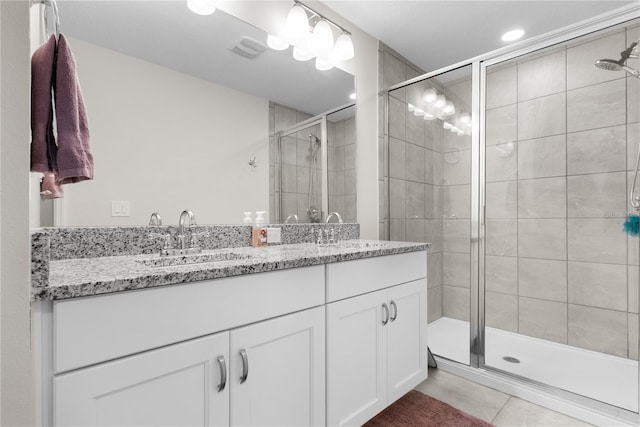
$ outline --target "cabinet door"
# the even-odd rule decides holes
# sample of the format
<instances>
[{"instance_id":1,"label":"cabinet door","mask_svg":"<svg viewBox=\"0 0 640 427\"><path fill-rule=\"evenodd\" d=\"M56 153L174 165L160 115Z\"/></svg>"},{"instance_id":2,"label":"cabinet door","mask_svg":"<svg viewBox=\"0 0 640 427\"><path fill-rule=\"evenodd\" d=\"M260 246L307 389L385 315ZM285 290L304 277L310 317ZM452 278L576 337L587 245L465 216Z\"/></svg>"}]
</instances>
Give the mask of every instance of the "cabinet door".
<instances>
[{"instance_id":1,"label":"cabinet door","mask_svg":"<svg viewBox=\"0 0 640 427\"><path fill-rule=\"evenodd\" d=\"M231 331L231 426L323 426L325 422L325 313L324 306L258 323Z\"/></svg>"},{"instance_id":2,"label":"cabinet door","mask_svg":"<svg viewBox=\"0 0 640 427\"><path fill-rule=\"evenodd\" d=\"M386 327L382 326L382 320L388 316L381 305L386 302L386 290L383 290L344 300L327 305L327 424L331 426L361 425L385 407L387 402L386 361Z\"/></svg>"},{"instance_id":3,"label":"cabinet door","mask_svg":"<svg viewBox=\"0 0 640 427\"><path fill-rule=\"evenodd\" d=\"M388 340L388 383L389 389L388 404L390 404L412 389L427 377L426 333L427 319L426 313L427 307L427 299L426 294L427 288L426 279L411 282L388 289L388 297L391 314L391 318L387 326Z\"/></svg>"},{"instance_id":4,"label":"cabinet door","mask_svg":"<svg viewBox=\"0 0 640 427\"><path fill-rule=\"evenodd\" d=\"M229 333L218 334L151 351L66 374L59 375L54 380L54 417L56 425L107 426L206 426L228 425L229 415L229 383L223 390L218 391L222 375L220 356L228 363Z\"/></svg>"}]
</instances>

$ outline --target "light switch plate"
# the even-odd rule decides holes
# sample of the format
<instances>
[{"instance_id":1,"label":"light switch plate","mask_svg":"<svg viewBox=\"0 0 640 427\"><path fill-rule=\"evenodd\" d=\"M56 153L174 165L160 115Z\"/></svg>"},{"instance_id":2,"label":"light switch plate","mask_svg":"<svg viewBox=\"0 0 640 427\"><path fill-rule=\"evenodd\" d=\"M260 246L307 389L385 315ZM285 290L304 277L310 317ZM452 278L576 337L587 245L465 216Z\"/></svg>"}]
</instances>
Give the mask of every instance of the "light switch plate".
<instances>
[{"instance_id":1,"label":"light switch plate","mask_svg":"<svg viewBox=\"0 0 640 427\"><path fill-rule=\"evenodd\" d=\"M112 201L112 206L111 217L130 217L130 201Z\"/></svg>"},{"instance_id":2,"label":"light switch plate","mask_svg":"<svg viewBox=\"0 0 640 427\"><path fill-rule=\"evenodd\" d=\"M281 243L281 228L267 228L267 242L268 244L273 243Z\"/></svg>"}]
</instances>

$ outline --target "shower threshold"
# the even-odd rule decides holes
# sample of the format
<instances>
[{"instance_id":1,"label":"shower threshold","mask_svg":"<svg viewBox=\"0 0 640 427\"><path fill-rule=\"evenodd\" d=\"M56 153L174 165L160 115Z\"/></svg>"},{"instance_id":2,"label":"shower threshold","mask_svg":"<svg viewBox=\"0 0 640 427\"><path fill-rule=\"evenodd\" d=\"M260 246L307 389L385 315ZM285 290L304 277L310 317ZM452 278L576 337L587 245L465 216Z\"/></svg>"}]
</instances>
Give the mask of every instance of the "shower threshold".
<instances>
[{"instance_id":1,"label":"shower threshold","mask_svg":"<svg viewBox=\"0 0 640 427\"><path fill-rule=\"evenodd\" d=\"M638 362L632 360L526 336L515 333L487 327L485 334L485 365L507 372L635 412L638 412ZM428 338L429 346L435 355L469 365L470 322L443 317L429 324L428 329ZM516 358L521 363L510 363L502 358Z\"/></svg>"}]
</instances>

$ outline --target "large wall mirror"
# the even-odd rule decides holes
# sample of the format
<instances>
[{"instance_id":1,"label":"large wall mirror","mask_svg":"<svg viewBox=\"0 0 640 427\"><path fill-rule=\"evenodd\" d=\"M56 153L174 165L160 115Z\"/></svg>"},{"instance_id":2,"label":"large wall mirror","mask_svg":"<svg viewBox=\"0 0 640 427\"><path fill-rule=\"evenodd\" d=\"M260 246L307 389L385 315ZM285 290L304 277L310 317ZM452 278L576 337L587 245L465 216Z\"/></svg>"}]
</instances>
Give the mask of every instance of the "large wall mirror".
<instances>
[{"instance_id":1,"label":"large wall mirror","mask_svg":"<svg viewBox=\"0 0 640 427\"><path fill-rule=\"evenodd\" d=\"M273 154L269 142L277 110L302 112L310 118L351 102L348 96L355 91L354 76L336 68L326 71L316 71L313 61L299 62L292 58L291 50L275 51L266 47L267 33L220 10L209 16L196 15L187 8L186 1L93 1L59 0L61 31L68 39L74 54L88 115L95 166L95 180L64 186L64 198L60 200L61 226L86 226L144 225L152 212L159 211L166 225L175 224L182 209L192 209L200 224L230 224L243 222L243 211L270 210L270 159ZM112 201L129 201L129 217L113 216Z\"/></svg>"}]
</instances>

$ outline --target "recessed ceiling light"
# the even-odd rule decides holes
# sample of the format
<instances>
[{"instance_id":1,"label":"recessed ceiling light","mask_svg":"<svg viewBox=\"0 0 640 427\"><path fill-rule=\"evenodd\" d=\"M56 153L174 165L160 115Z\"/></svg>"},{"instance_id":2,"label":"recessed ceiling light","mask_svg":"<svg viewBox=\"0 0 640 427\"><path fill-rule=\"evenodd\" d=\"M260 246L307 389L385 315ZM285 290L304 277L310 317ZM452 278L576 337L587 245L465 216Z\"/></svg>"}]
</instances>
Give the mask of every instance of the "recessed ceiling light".
<instances>
[{"instance_id":1,"label":"recessed ceiling light","mask_svg":"<svg viewBox=\"0 0 640 427\"><path fill-rule=\"evenodd\" d=\"M502 41L509 42L517 40L521 38L525 34L524 30L520 29L516 29L504 33L501 37Z\"/></svg>"}]
</instances>

